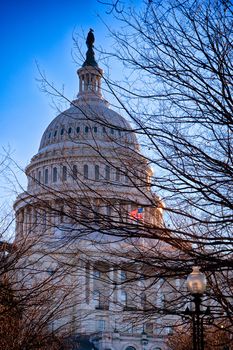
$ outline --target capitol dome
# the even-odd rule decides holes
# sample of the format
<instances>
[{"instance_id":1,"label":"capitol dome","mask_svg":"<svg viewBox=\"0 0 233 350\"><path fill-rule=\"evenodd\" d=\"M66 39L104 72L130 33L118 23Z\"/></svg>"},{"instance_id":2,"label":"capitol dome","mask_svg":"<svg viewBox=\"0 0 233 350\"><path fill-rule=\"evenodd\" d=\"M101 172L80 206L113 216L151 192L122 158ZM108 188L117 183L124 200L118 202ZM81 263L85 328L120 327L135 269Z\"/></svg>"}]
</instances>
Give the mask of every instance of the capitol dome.
<instances>
[{"instance_id":1,"label":"capitol dome","mask_svg":"<svg viewBox=\"0 0 233 350\"><path fill-rule=\"evenodd\" d=\"M85 99L81 96L79 94L77 100L73 101L70 108L60 114L49 124L42 137L39 149L39 153L44 152L44 151L69 144L72 147L81 145L84 141L91 143L97 142L99 146L117 147L117 145L123 145L133 149L138 150L139 148L136 137L127 121L120 115L108 107L108 103L101 98L92 98L95 97L94 93L88 93Z\"/></svg>"},{"instance_id":2,"label":"capitol dome","mask_svg":"<svg viewBox=\"0 0 233 350\"><path fill-rule=\"evenodd\" d=\"M15 209L18 217L30 216L35 209L30 207L36 203L43 206L49 205L58 210L61 206L61 202L68 202L72 197L75 202L74 207L78 203L88 202L87 207L94 207L103 212L110 211L105 208L111 206L113 202L119 207L124 208L125 216L139 204L147 206L148 217L151 216L151 208L158 199L151 193L150 184L150 179L152 172L145 158L140 152L136 136L128 121L116 112L109 108L109 103L103 98L101 90L101 79L103 75L103 71L95 61L93 48L88 48L84 64L77 72L79 79L79 92L76 99L71 102L70 108L60 113L47 127L42 137L38 152L32 159L26 170L28 181L27 190L18 197L15 203Z\"/></svg>"}]
</instances>

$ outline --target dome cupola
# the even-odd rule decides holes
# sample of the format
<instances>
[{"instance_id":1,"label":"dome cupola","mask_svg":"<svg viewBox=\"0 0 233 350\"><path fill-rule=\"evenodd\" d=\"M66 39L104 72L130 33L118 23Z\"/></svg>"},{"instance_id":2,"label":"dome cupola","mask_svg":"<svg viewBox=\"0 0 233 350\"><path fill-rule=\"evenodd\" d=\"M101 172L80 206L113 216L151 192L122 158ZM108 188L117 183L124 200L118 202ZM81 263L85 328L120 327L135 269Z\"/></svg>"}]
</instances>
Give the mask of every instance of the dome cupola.
<instances>
[{"instance_id":1,"label":"dome cupola","mask_svg":"<svg viewBox=\"0 0 233 350\"><path fill-rule=\"evenodd\" d=\"M101 89L101 78L103 74L103 70L99 68L97 63L95 59L94 47L94 43L95 39L92 28L90 30L87 36L86 43L88 49L86 53L86 59L83 64L81 68L77 71L79 78L79 92L78 97L90 95L94 95L102 98Z\"/></svg>"}]
</instances>

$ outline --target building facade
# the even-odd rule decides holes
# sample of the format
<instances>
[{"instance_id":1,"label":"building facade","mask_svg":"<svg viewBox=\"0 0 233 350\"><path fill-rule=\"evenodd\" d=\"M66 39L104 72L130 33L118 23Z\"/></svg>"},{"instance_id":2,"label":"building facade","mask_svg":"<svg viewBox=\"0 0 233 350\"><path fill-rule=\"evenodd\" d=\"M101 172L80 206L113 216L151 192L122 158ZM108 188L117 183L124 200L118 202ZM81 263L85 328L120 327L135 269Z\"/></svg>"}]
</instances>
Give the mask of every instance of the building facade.
<instances>
[{"instance_id":1,"label":"building facade","mask_svg":"<svg viewBox=\"0 0 233 350\"><path fill-rule=\"evenodd\" d=\"M164 340L169 331L159 325L159 318L155 321L151 315L145 318L145 310L151 305L161 306L164 301L161 293L162 285L161 281L151 288L141 264L135 262L139 253L146 249L147 242L143 237L143 226L162 227L162 204L158 197L151 192L150 179L152 172L145 158L140 152L140 148L135 133L127 120L110 108L108 102L103 98L101 87L103 72L96 62L93 47L94 37L91 30L87 38L87 49L86 59L82 67L77 71L79 80L79 93L68 109L62 112L49 124L42 137L38 153L34 156L26 169L28 189L18 197L15 203L16 223L16 242L32 242L24 264L34 266L40 273L39 280L51 277L51 283L59 287L54 293L54 302L60 302L63 298L59 312L48 322L48 326L59 332L66 332L77 348L89 346L101 350L147 350L165 349ZM29 280L35 278L29 273Z\"/></svg>"}]
</instances>

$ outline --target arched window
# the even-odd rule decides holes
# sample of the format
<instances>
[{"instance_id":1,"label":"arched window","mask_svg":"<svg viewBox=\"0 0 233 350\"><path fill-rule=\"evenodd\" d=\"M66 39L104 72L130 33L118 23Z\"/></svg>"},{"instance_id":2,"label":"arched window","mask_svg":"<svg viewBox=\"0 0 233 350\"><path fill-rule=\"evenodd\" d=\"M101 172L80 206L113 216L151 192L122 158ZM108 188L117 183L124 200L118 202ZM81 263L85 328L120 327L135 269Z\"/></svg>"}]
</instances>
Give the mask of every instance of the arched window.
<instances>
[{"instance_id":1,"label":"arched window","mask_svg":"<svg viewBox=\"0 0 233 350\"><path fill-rule=\"evenodd\" d=\"M84 179L88 179L88 166L86 163L84 166Z\"/></svg>"},{"instance_id":2,"label":"arched window","mask_svg":"<svg viewBox=\"0 0 233 350\"><path fill-rule=\"evenodd\" d=\"M48 169L45 169L44 176L44 180L45 184L48 184Z\"/></svg>"},{"instance_id":3,"label":"arched window","mask_svg":"<svg viewBox=\"0 0 233 350\"><path fill-rule=\"evenodd\" d=\"M71 126L70 128L69 126L68 133L69 134L71 134L72 130Z\"/></svg>"},{"instance_id":4,"label":"arched window","mask_svg":"<svg viewBox=\"0 0 233 350\"><path fill-rule=\"evenodd\" d=\"M126 306L127 304L127 295L126 291L122 290L120 296L120 301L122 305L123 303L123 306Z\"/></svg>"},{"instance_id":5,"label":"arched window","mask_svg":"<svg viewBox=\"0 0 233 350\"><path fill-rule=\"evenodd\" d=\"M54 135L55 138L57 134L57 130L55 130Z\"/></svg>"},{"instance_id":6,"label":"arched window","mask_svg":"<svg viewBox=\"0 0 233 350\"><path fill-rule=\"evenodd\" d=\"M63 181L67 181L67 168L68 167L64 166L62 168L62 179Z\"/></svg>"},{"instance_id":7,"label":"arched window","mask_svg":"<svg viewBox=\"0 0 233 350\"><path fill-rule=\"evenodd\" d=\"M57 169L55 166L53 169L53 182L57 182Z\"/></svg>"},{"instance_id":8,"label":"arched window","mask_svg":"<svg viewBox=\"0 0 233 350\"><path fill-rule=\"evenodd\" d=\"M105 167L105 178L106 180L110 180L110 167L111 166L107 165Z\"/></svg>"},{"instance_id":9,"label":"arched window","mask_svg":"<svg viewBox=\"0 0 233 350\"><path fill-rule=\"evenodd\" d=\"M99 180L99 174L100 176L99 171L99 165L95 165L95 180Z\"/></svg>"},{"instance_id":10,"label":"arched window","mask_svg":"<svg viewBox=\"0 0 233 350\"><path fill-rule=\"evenodd\" d=\"M93 300L94 306L95 308L99 308L100 306L100 292L98 290L94 290L93 293Z\"/></svg>"},{"instance_id":11,"label":"arched window","mask_svg":"<svg viewBox=\"0 0 233 350\"><path fill-rule=\"evenodd\" d=\"M85 133L88 133L89 129L89 127L87 125L85 128Z\"/></svg>"},{"instance_id":12,"label":"arched window","mask_svg":"<svg viewBox=\"0 0 233 350\"><path fill-rule=\"evenodd\" d=\"M77 165L73 165L72 174L74 180L77 179L78 172L77 171Z\"/></svg>"},{"instance_id":13,"label":"arched window","mask_svg":"<svg viewBox=\"0 0 233 350\"><path fill-rule=\"evenodd\" d=\"M60 132L61 136L64 134L64 128L62 128Z\"/></svg>"},{"instance_id":14,"label":"arched window","mask_svg":"<svg viewBox=\"0 0 233 350\"><path fill-rule=\"evenodd\" d=\"M128 346L125 350L136 350L136 348L132 346Z\"/></svg>"},{"instance_id":15,"label":"arched window","mask_svg":"<svg viewBox=\"0 0 233 350\"><path fill-rule=\"evenodd\" d=\"M76 129L76 132L79 133L80 132L80 128L79 125Z\"/></svg>"}]
</instances>

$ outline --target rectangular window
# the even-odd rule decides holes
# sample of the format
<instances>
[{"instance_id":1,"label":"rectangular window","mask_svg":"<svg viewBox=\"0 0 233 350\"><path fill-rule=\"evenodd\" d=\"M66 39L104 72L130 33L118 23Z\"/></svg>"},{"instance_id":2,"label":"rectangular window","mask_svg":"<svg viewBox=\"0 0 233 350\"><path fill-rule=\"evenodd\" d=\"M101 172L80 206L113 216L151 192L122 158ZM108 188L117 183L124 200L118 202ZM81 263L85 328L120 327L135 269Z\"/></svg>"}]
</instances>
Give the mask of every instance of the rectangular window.
<instances>
[{"instance_id":1,"label":"rectangular window","mask_svg":"<svg viewBox=\"0 0 233 350\"><path fill-rule=\"evenodd\" d=\"M116 170L116 179L115 177L116 181L120 181L120 170L118 167Z\"/></svg>"},{"instance_id":2,"label":"rectangular window","mask_svg":"<svg viewBox=\"0 0 233 350\"><path fill-rule=\"evenodd\" d=\"M84 179L88 179L88 166L86 163L84 166Z\"/></svg>"},{"instance_id":3,"label":"rectangular window","mask_svg":"<svg viewBox=\"0 0 233 350\"><path fill-rule=\"evenodd\" d=\"M120 274L120 278L122 282L126 280L127 279L127 275L126 272L121 270Z\"/></svg>"},{"instance_id":4,"label":"rectangular window","mask_svg":"<svg viewBox=\"0 0 233 350\"><path fill-rule=\"evenodd\" d=\"M48 169L45 169L44 178L45 185L46 184L48 184Z\"/></svg>"},{"instance_id":5,"label":"rectangular window","mask_svg":"<svg viewBox=\"0 0 233 350\"><path fill-rule=\"evenodd\" d=\"M104 331L105 329L105 320L101 319L100 319L98 320L97 321L97 331Z\"/></svg>"},{"instance_id":6,"label":"rectangular window","mask_svg":"<svg viewBox=\"0 0 233 350\"><path fill-rule=\"evenodd\" d=\"M62 179L63 181L67 181L67 168L68 167L64 166L62 168Z\"/></svg>"},{"instance_id":7,"label":"rectangular window","mask_svg":"<svg viewBox=\"0 0 233 350\"><path fill-rule=\"evenodd\" d=\"M55 166L53 169L53 182L57 182L57 169Z\"/></svg>"},{"instance_id":8,"label":"rectangular window","mask_svg":"<svg viewBox=\"0 0 233 350\"><path fill-rule=\"evenodd\" d=\"M93 299L94 307L96 308L100 308L100 292L98 290L94 290L93 295Z\"/></svg>"},{"instance_id":9,"label":"rectangular window","mask_svg":"<svg viewBox=\"0 0 233 350\"><path fill-rule=\"evenodd\" d=\"M72 171L73 169L72 174L74 180L77 179L78 171L77 170L77 166L75 165L73 165L73 167Z\"/></svg>"},{"instance_id":10,"label":"rectangular window","mask_svg":"<svg viewBox=\"0 0 233 350\"><path fill-rule=\"evenodd\" d=\"M38 181L40 185L41 179L41 171L39 171L38 174Z\"/></svg>"},{"instance_id":11,"label":"rectangular window","mask_svg":"<svg viewBox=\"0 0 233 350\"><path fill-rule=\"evenodd\" d=\"M106 208L106 213L109 218L112 214L112 208L109 204Z\"/></svg>"},{"instance_id":12,"label":"rectangular window","mask_svg":"<svg viewBox=\"0 0 233 350\"><path fill-rule=\"evenodd\" d=\"M96 279L100 278L100 271L96 269L94 269L93 272L93 277Z\"/></svg>"},{"instance_id":13,"label":"rectangular window","mask_svg":"<svg viewBox=\"0 0 233 350\"><path fill-rule=\"evenodd\" d=\"M100 222L100 207L98 206L94 206L93 211L93 215L94 223L99 224Z\"/></svg>"},{"instance_id":14,"label":"rectangular window","mask_svg":"<svg viewBox=\"0 0 233 350\"><path fill-rule=\"evenodd\" d=\"M121 304L124 306L128 305L127 304L127 295L126 291L122 290L121 289L120 300Z\"/></svg>"},{"instance_id":15,"label":"rectangular window","mask_svg":"<svg viewBox=\"0 0 233 350\"><path fill-rule=\"evenodd\" d=\"M106 165L105 170L105 178L106 180L110 180L110 166L108 165Z\"/></svg>"},{"instance_id":16,"label":"rectangular window","mask_svg":"<svg viewBox=\"0 0 233 350\"><path fill-rule=\"evenodd\" d=\"M99 180L100 175L99 170L99 165L95 165L95 180Z\"/></svg>"}]
</instances>

